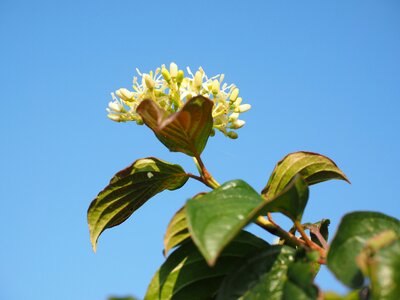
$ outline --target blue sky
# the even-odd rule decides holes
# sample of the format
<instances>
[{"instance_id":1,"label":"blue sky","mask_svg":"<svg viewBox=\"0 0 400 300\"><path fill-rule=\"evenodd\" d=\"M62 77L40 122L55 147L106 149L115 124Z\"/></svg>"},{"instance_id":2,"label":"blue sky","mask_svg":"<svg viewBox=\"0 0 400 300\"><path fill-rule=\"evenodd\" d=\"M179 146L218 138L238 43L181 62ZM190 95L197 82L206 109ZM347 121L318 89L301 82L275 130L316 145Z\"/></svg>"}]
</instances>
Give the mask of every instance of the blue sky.
<instances>
[{"instance_id":1,"label":"blue sky","mask_svg":"<svg viewBox=\"0 0 400 300\"><path fill-rule=\"evenodd\" d=\"M239 139L232 141L219 134L209 140L203 156L208 168L220 182L241 177L258 190L263 188L276 162L289 152L304 150L322 153L332 158L350 178L352 185L333 181L312 187L309 205L303 220L314 221L330 217L332 236L343 214L356 210L377 210L399 218L400 206L397 188L400 180L399 102L400 98L400 5L398 1L195 1L33 1L3 0L0 4L0 83L2 92L0 192L1 196L0 299L14 300L25 299L91 300L104 299L108 296L132 294L142 298L153 274L162 262L162 240L165 228L171 216L190 196L206 189L192 181L179 191L162 193L151 200L121 226L107 231L100 237L97 255L91 251L85 213L91 201L115 173L138 158L153 156L183 165L189 171L196 172L190 158L166 150L153 136L149 129L131 124L118 124L108 120L105 111L111 92L121 87L129 88L136 67L145 72L174 60L181 67L189 66L193 69L202 66L209 75L224 73L227 82L238 85L245 102L252 104L252 110L244 115L247 124L239 133ZM317 281L323 289L346 290L323 270ZM267 234L251 226L255 233L270 240Z\"/></svg>"}]
</instances>

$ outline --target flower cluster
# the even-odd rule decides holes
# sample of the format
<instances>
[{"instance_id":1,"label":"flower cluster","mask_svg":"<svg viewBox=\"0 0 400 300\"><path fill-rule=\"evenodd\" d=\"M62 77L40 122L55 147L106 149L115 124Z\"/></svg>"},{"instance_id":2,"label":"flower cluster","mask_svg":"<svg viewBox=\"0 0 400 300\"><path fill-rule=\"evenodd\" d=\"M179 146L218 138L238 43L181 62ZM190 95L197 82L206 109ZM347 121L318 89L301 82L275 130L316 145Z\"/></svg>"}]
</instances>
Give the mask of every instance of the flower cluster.
<instances>
[{"instance_id":1,"label":"flower cluster","mask_svg":"<svg viewBox=\"0 0 400 300\"><path fill-rule=\"evenodd\" d=\"M197 95L201 95L214 101L212 114L213 120L213 128L221 131L224 135L234 139L238 136L236 132L232 131L244 127L245 121L239 119L239 114L247 111L252 107L248 104L242 104L242 99L239 95L239 90L235 85L223 83L224 75L220 74L210 78L205 73L201 67L193 74L188 67L187 71L190 76L186 77L184 71L179 69L175 63L171 63L168 70L164 64L154 72L142 73L137 69L137 72L140 78L134 77L133 82L133 91L122 88L111 94L113 99L109 104L107 109L109 118L114 121L119 122L134 121L138 124L144 124L136 109L143 99L150 99L154 101L162 108L169 113L173 113L179 110L188 100Z\"/></svg>"}]
</instances>

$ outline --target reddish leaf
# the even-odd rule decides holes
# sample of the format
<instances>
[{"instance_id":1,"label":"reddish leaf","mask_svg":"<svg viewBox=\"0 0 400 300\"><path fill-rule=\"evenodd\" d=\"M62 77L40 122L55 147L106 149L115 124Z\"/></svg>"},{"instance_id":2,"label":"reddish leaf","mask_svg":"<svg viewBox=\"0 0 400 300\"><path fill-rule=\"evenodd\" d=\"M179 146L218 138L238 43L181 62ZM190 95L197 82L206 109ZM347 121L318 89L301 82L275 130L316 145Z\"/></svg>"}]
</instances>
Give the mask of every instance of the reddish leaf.
<instances>
[{"instance_id":1,"label":"reddish leaf","mask_svg":"<svg viewBox=\"0 0 400 300\"><path fill-rule=\"evenodd\" d=\"M212 112L213 102L209 99L202 96L196 96L189 100L180 111L169 115L152 100L143 100L136 110L142 118L145 124L154 132L157 137L170 151L177 152L182 152L190 156L196 157L200 155L206 144L212 129L213 123Z\"/></svg>"}]
</instances>

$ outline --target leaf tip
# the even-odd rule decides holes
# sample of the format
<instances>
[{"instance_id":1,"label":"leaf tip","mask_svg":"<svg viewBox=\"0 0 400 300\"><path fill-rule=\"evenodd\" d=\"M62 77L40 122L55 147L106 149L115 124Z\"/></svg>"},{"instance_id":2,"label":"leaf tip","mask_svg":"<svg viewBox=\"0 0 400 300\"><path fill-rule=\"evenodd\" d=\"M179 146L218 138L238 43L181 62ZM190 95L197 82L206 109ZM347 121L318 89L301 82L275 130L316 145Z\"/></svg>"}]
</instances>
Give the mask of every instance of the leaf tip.
<instances>
[{"instance_id":1,"label":"leaf tip","mask_svg":"<svg viewBox=\"0 0 400 300\"><path fill-rule=\"evenodd\" d=\"M91 235L91 238L90 239L93 252L96 253L97 251L97 238Z\"/></svg>"},{"instance_id":2,"label":"leaf tip","mask_svg":"<svg viewBox=\"0 0 400 300\"><path fill-rule=\"evenodd\" d=\"M209 267L214 267L216 263L217 259L217 257L213 257L215 258L207 258L206 261Z\"/></svg>"}]
</instances>

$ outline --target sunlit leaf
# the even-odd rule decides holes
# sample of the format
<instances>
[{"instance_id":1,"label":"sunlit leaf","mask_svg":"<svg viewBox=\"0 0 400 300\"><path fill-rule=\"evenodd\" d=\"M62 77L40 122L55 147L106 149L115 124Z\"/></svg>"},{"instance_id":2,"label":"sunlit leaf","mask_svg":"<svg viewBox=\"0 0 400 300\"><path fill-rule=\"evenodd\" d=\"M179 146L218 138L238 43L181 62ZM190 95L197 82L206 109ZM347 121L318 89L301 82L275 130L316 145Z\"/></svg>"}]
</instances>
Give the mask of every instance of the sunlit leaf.
<instances>
[{"instance_id":1,"label":"sunlit leaf","mask_svg":"<svg viewBox=\"0 0 400 300\"><path fill-rule=\"evenodd\" d=\"M281 192L286 187L296 174L300 174L307 184L310 185L325 181L332 179L340 179L349 182L345 175L332 160L327 157L320 154L309 152L301 151L292 153L286 156L280 161L278 163L272 173L266 186L261 193L268 199L271 199Z\"/></svg>"},{"instance_id":2,"label":"sunlit leaf","mask_svg":"<svg viewBox=\"0 0 400 300\"><path fill-rule=\"evenodd\" d=\"M212 109L213 105L213 101L202 96L197 96L192 98L184 105L180 111L169 115L152 100L143 100L136 110L142 118L144 122L155 134L160 141L171 151L178 152L182 152L190 156L196 157L200 155L206 144L213 126Z\"/></svg>"},{"instance_id":3,"label":"sunlit leaf","mask_svg":"<svg viewBox=\"0 0 400 300\"><path fill-rule=\"evenodd\" d=\"M177 246L190 237L190 234L188 228L186 219L185 206L177 211L173 217L168 225L164 238L164 255L168 255L168 251Z\"/></svg>"},{"instance_id":4,"label":"sunlit leaf","mask_svg":"<svg viewBox=\"0 0 400 300\"><path fill-rule=\"evenodd\" d=\"M163 190L172 190L180 188L188 180L188 176L180 165L171 164L153 157L136 160L132 165L117 173L111 180L109 185L104 188L92 202L88 210L87 216L89 227L92 246L95 252L97 240L101 233L106 229L118 225L123 222L136 210L152 197Z\"/></svg>"},{"instance_id":5,"label":"sunlit leaf","mask_svg":"<svg viewBox=\"0 0 400 300\"><path fill-rule=\"evenodd\" d=\"M291 184L279 195L270 201L266 201L250 186L245 182L241 180L235 180L227 182L220 187L205 195L198 201L194 199L189 200L186 205L186 216L190 233L193 240L210 265L215 264L219 254L224 248L241 230L244 227L260 215L269 212L282 212L294 220L300 219L307 201L308 189L301 177L297 176L293 180Z\"/></svg>"},{"instance_id":6,"label":"sunlit leaf","mask_svg":"<svg viewBox=\"0 0 400 300\"><path fill-rule=\"evenodd\" d=\"M280 212L287 216L294 222L301 221L304 210L308 201L309 191L307 185L300 175L296 175L292 180L281 193L274 198L267 202L264 206L263 210L270 212Z\"/></svg>"},{"instance_id":7,"label":"sunlit leaf","mask_svg":"<svg viewBox=\"0 0 400 300\"><path fill-rule=\"evenodd\" d=\"M253 188L243 181L239 180L234 180L226 183L209 193L201 197L201 201L194 199L189 200L186 205L186 216L189 228L192 238L210 265L214 265L219 254L222 250L255 216L255 209L265 201Z\"/></svg>"}]
</instances>

